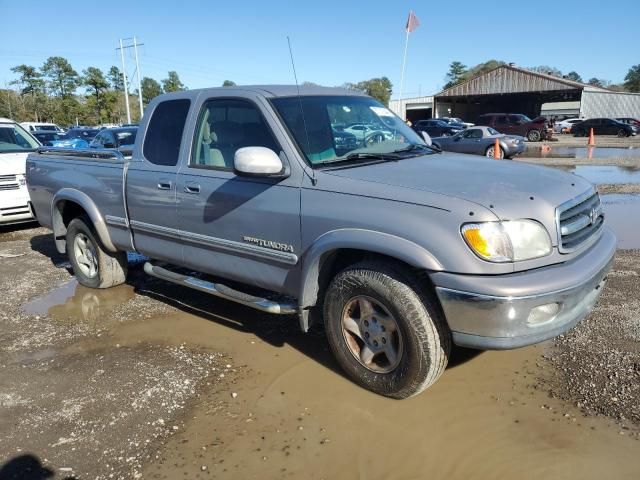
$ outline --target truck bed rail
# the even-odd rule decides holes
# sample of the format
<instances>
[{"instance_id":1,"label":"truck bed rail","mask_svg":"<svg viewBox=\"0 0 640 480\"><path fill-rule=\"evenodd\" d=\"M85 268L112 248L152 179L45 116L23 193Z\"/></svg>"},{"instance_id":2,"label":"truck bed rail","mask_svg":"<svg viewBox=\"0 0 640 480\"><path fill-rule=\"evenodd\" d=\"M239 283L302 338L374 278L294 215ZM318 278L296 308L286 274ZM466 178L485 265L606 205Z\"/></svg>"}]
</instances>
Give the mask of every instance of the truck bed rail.
<instances>
[{"instance_id":1,"label":"truck bed rail","mask_svg":"<svg viewBox=\"0 0 640 480\"><path fill-rule=\"evenodd\" d=\"M77 149L61 147L54 147L44 146L37 149L35 153L43 155L46 154L66 157L70 159L85 160L91 160L110 161L118 163L125 163L125 158L121 152L117 150L87 149Z\"/></svg>"}]
</instances>

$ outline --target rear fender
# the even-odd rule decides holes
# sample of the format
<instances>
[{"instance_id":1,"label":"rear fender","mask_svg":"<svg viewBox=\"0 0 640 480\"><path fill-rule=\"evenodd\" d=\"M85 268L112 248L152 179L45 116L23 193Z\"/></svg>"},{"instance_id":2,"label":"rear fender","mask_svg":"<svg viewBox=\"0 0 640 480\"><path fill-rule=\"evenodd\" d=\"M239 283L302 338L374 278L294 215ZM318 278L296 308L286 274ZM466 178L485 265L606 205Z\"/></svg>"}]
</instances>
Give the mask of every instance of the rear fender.
<instances>
[{"instance_id":1,"label":"rear fender","mask_svg":"<svg viewBox=\"0 0 640 480\"><path fill-rule=\"evenodd\" d=\"M106 223L103 217L92 199L86 194L80 191L69 188L65 188L57 192L52 201L52 210L51 214L52 224L57 251L61 253L66 253L66 243L65 238L67 230L63 217L63 211L67 202L75 203L83 209L92 221L95 230L101 242L105 249L113 253L118 252L111 240Z\"/></svg>"}]
</instances>

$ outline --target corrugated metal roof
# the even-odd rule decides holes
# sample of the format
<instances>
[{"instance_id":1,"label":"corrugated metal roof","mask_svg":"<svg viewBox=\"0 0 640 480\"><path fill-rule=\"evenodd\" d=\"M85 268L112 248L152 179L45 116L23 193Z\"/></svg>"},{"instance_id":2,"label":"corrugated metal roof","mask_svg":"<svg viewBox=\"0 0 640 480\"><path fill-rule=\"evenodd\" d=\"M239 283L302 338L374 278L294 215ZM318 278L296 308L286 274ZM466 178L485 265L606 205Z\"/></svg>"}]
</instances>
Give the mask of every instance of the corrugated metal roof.
<instances>
[{"instance_id":1,"label":"corrugated metal roof","mask_svg":"<svg viewBox=\"0 0 640 480\"><path fill-rule=\"evenodd\" d=\"M509 65L503 65L471 79L468 81L445 90L435 95L437 97L448 97L474 95L505 94L531 92L568 90L574 90L595 89L606 92L607 90L578 82Z\"/></svg>"}]
</instances>

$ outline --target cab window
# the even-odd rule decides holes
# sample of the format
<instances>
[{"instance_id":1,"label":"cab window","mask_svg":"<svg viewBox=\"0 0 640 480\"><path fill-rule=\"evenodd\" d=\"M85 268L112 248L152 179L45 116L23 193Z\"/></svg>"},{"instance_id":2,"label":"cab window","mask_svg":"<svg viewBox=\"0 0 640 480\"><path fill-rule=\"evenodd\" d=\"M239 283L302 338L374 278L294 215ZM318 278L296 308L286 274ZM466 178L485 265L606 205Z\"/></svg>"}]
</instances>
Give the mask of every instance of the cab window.
<instances>
[{"instance_id":1,"label":"cab window","mask_svg":"<svg viewBox=\"0 0 640 480\"><path fill-rule=\"evenodd\" d=\"M237 150L244 147L255 146L265 147L279 153L280 149L273 135L256 106L247 100L233 99L216 99L206 102L200 114L195 132L194 145L190 167L232 170L234 165L234 157Z\"/></svg>"}]
</instances>

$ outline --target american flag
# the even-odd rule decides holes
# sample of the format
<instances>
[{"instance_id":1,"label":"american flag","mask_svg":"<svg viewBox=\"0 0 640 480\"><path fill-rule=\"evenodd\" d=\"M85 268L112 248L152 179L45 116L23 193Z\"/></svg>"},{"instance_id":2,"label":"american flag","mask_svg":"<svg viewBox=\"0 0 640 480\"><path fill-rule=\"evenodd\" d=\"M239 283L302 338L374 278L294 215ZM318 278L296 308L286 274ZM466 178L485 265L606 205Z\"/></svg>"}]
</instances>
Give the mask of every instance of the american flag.
<instances>
[{"instance_id":1,"label":"american flag","mask_svg":"<svg viewBox=\"0 0 640 480\"><path fill-rule=\"evenodd\" d=\"M420 24L419 20L415 14L411 11L410 10L406 26L406 30L408 34L414 31Z\"/></svg>"}]
</instances>

